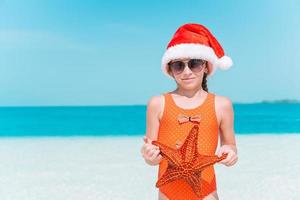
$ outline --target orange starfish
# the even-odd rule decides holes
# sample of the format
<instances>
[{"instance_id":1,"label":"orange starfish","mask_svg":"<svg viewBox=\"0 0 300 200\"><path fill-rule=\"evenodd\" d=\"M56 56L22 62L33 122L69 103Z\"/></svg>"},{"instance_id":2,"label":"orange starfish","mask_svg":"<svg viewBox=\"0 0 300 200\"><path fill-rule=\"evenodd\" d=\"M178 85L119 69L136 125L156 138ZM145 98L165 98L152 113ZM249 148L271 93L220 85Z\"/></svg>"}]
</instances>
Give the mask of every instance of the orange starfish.
<instances>
[{"instance_id":1,"label":"orange starfish","mask_svg":"<svg viewBox=\"0 0 300 200\"><path fill-rule=\"evenodd\" d=\"M168 162L168 166L165 173L162 176L156 183L156 187L160 187L178 179L182 179L190 185L194 192L199 198L203 198L201 191L201 186L200 181L201 177L201 173L205 168L218 162L226 158L227 154L223 154L220 158L215 155L211 156L203 155L199 154L197 146L198 136L198 132L199 128L196 124L191 130L188 135L182 146L178 149L174 149L163 144L157 141L152 141L152 143L160 148L161 154Z\"/></svg>"}]
</instances>

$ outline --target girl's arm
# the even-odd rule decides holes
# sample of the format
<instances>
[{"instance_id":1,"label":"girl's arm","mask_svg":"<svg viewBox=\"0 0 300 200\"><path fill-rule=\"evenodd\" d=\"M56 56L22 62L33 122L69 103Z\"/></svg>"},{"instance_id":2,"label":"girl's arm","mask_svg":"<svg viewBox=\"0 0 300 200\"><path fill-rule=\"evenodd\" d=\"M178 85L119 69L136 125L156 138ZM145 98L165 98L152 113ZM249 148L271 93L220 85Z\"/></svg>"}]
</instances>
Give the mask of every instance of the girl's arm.
<instances>
[{"instance_id":1,"label":"girl's arm","mask_svg":"<svg viewBox=\"0 0 300 200\"><path fill-rule=\"evenodd\" d=\"M161 109L161 100L162 100L160 96L154 96L148 101L147 105L146 122L146 137L152 140L157 140L158 135L159 123L159 116Z\"/></svg>"},{"instance_id":2,"label":"girl's arm","mask_svg":"<svg viewBox=\"0 0 300 200\"><path fill-rule=\"evenodd\" d=\"M229 154L226 159L221 162L222 163L226 164L228 166L233 165L237 160L237 150L235 137L234 130L234 113L232 103L229 98L225 97L221 97L219 101L219 108L221 112L220 131L220 144L221 146L218 155L221 155L222 153L230 152Z\"/></svg>"},{"instance_id":3,"label":"girl's arm","mask_svg":"<svg viewBox=\"0 0 300 200\"><path fill-rule=\"evenodd\" d=\"M160 153L159 147L156 146L151 143L152 140L157 140L158 136L159 122L159 116L161 108L162 103L161 102L161 97L157 96L154 96L149 100L147 104L146 123L146 134L144 138L144 143L141 149L141 152L146 162L150 165L156 165L160 163L162 159L162 156L158 153Z\"/></svg>"}]
</instances>

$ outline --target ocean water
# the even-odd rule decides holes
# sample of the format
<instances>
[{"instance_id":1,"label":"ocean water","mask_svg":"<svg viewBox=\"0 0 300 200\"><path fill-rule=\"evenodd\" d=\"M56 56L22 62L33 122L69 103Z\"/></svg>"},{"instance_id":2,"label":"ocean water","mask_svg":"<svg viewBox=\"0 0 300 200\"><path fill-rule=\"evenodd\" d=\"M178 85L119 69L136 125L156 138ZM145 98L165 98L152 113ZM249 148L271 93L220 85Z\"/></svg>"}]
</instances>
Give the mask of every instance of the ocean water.
<instances>
[{"instance_id":1,"label":"ocean water","mask_svg":"<svg viewBox=\"0 0 300 200\"><path fill-rule=\"evenodd\" d=\"M60 106L30 107L0 107L0 137L23 136L129 136L144 135L146 127L146 106L142 105L134 106ZM300 133L300 104L294 103L256 103L254 104L234 104L234 129L236 134L253 134L268 133L272 134L293 133Z\"/></svg>"}]
</instances>

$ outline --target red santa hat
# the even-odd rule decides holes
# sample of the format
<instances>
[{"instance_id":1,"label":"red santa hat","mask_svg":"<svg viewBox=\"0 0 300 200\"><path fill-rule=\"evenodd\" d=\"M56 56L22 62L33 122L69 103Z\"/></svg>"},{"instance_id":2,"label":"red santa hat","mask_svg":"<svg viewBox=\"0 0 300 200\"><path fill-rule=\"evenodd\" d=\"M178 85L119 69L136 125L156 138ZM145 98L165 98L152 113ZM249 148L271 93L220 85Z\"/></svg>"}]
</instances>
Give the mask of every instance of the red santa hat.
<instances>
[{"instance_id":1,"label":"red santa hat","mask_svg":"<svg viewBox=\"0 0 300 200\"><path fill-rule=\"evenodd\" d=\"M192 58L197 58L202 59L208 61L208 77L214 74L217 67L223 70L229 69L233 65L232 61L230 57L224 55L224 51L222 47L217 40L211 33L207 28L202 25L198 24L185 24L177 29L173 37L169 43L165 52L162 59L162 70L167 76L171 77L168 71L168 64L171 60L175 59Z\"/></svg>"}]
</instances>

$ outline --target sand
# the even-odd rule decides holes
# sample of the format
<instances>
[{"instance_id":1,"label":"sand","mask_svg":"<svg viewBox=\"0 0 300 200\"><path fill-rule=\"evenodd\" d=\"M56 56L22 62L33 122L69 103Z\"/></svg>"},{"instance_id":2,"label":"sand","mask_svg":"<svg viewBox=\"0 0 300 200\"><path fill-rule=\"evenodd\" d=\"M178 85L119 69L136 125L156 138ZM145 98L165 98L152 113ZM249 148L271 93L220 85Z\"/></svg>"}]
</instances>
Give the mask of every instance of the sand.
<instances>
[{"instance_id":1,"label":"sand","mask_svg":"<svg viewBox=\"0 0 300 200\"><path fill-rule=\"evenodd\" d=\"M157 166L150 166L146 164L140 154L140 148L142 144L142 137L46 137L38 138L0 138L0 200L7 200L101 200L136 200L157 200L157 189L155 185L157 174ZM215 165L217 180L218 193L221 200L237 200L270 199L274 200L289 199L300 199L300 158L299 154L300 134L276 135L261 135L236 135L237 140L239 160L236 165L229 167L219 164Z\"/></svg>"}]
</instances>

